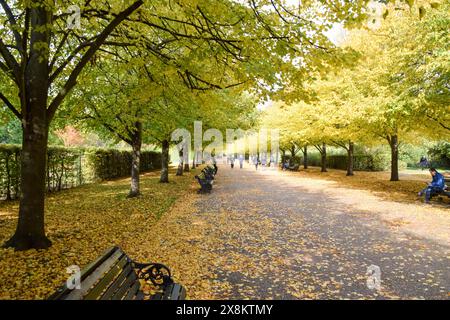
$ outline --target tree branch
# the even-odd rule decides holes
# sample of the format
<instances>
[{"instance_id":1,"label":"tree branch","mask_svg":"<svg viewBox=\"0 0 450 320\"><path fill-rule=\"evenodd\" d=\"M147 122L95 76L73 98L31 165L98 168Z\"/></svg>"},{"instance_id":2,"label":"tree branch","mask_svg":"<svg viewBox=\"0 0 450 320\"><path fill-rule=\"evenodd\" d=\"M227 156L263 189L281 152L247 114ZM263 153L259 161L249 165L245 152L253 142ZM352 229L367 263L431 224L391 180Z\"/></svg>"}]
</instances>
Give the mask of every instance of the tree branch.
<instances>
[{"instance_id":1,"label":"tree branch","mask_svg":"<svg viewBox=\"0 0 450 320\"><path fill-rule=\"evenodd\" d=\"M58 94L53 100L50 104L47 110L47 116L49 122L52 119L57 109L68 93L75 85L78 77L81 72L90 59L93 57L96 52L106 39L120 23L136 10L143 4L143 0L137 0L131 5L126 9L117 15L105 28L96 38L95 40L89 48L84 54L78 63L72 71L65 84Z\"/></svg>"},{"instance_id":2,"label":"tree branch","mask_svg":"<svg viewBox=\"0 0 450 320\"><path fill-rule=\"evenodd\" d=\"M22 118L22 117L20 113L4 95L0 92L0 98L13 113L20 121Z\"/></svg>"},{"instance_id":3,"label":"tree branch","mask_svg":"<svg viewBox=\"0 0 450 320\"><path fill-rule=\"evenodd\" d=\"M321 155L322 153L323 155L324 151L320 146L321 145L315 145L314 143L314 147L320 152Z\"/></svg>"},{"instance_id":4,"label":"tree branch","mask_svg":"<svg viewBox=\"0 0 450 320\"><path fill-rule=\"evenodd\" d=\"M436 122L445 129L448 130L450 130L450 127L446 126L445 124L441 122L437 119L427 114L426 115L427 117L432 120Z\"/></svg>"},{"instance_id":5,"label":"tree branch","mask_svg":"<svg viewBox=\"0 0 450 320\"><path fill-rule=\"evenodd\" d=\"M49 70L52 70L56 62L57 58L58 55L67 39L69 35L69 31L68 31L66 32L65 32L53 55L52 59L49 65Z\"/></svg>"},{"instance_id":6,"label":"tree branch","mask_svg":"<svg viewBox=\"0 0 450 320\"><path fill-rule=\"evenodd\" d=\"M333 141L331 142L338 146L343 148L348 151L349 149L345 143L342 143L334 140L330 140Z\"/></svg>"},{"instance_id":7,"label":"tree branch","mask_svg":"<svg viewBox=\"0 0 450 320\"><path fill-rule=\"evenodd\" d=\"M16 20L12 12L10 7L8 5L5 0L0 0L0 5L2 6L5 13L8 19L9 23L11 27L10 29L13 33L15 40L17 48L21 54L22 52L23 54L22 39L19 33L16 28L17 24Z\"/></svg>"},{"instance_id":8,"label":"tree branch","mask_svg":"<svg viewBox=\"0 0 450 320\"><path fill-rule=\"evenodd\" d=\"M19 83L20 74L19 69L19 65L12 54L11 54L7 48L7 47L3 42L1 38L0 39L0 53L3 57L8 68L13 74L16 83Z\"/></svg>"}]
</instances>

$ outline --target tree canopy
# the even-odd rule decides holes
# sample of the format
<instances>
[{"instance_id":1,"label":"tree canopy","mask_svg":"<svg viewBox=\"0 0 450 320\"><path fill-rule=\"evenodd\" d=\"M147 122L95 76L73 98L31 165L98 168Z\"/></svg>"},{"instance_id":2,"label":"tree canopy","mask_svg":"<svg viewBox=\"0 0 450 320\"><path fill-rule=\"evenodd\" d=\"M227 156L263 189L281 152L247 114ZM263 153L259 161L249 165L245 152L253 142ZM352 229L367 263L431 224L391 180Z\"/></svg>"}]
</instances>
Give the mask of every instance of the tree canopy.
<instances>
[{"instance_id":1,"label":"tree canopy","mask_svg":"<svg viewBox=\"0 0 450 320\"><path fill-rule=\"evenodd\" d=\"M298 103L277 103L269 110L264 123L269 126L274 125L282 128L282 140L285 146L294 143L301 145L314 145L318 142L342 145L342 141L350 141L370 145L388 140L393 152L392 173L391 180L398 180L398 169L397 165L398 145L401 141L412 142L419 136L437 140L448 140L449 134L448 126L450 122L449 113L449 40L447 31L450 17L448 3L439 4L419 1L415 2L389 4L382 7L383 21L377 28L360 28L349 31L344 46L355 50L358 54L354 55L353 65L335 69L314 81L309 87L314 96L311 101Z\"/></svg>"}]
</instances>

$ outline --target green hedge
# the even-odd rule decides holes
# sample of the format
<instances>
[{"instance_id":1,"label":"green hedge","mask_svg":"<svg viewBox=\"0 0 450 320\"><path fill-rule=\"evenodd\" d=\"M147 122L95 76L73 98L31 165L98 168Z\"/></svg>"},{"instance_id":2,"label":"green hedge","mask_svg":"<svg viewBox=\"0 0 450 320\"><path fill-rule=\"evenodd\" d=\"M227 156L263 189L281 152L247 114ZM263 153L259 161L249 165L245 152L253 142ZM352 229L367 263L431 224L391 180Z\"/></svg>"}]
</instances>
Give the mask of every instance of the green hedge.
<instances>
[{"instance_id":1,"label":"green hedge","mask_svg":"<svg viewBox=\"0 0 450 320\"><path fill-rule=\"evenodd\" d=\"M122 177L130 175L132 156L131 152L127 151L121 151L113 149L106 150L102 149L102 150L97 149L87 153L87 162L91 164L92 167L89 173L93 180L105 180ZM161 153L150 151L145 151L141 153L140 169L142 172L161 168Z\"/></svg>"},{"instance_id":2,"label":"green hedge","mask_svg":"<svg viewBox=\"0 0 450 320\"><path fill-rule=\"evenodd\" d=\"M130 151L123 151L112 149L76 148L55 147L48 147L47 160L46 187L48 192L58 191L87 183L129 176L131 169L131 163L132 155ZM19 194L20 178L20 165L21 147L17 145L4 145L0 144L0 199L13 199L17 198ZM142 172L161 168L161 153L150 151L143 151L141 154L140 168Z\"/></svg>"},{"instance_id":3,"label":"green hedge","mask_svg":"<svg viewBox=\"0 0 450 320\"><path fill-rule=\"evenodd\" d=\"M381 171L386 170L390 167L389 160L386 156L381 154L375 155L354 155L354 171ZM347 155L334 155L327 157L328 162L327 166L330 168L346 170L347 168Z\"/></svg>"},{"instance_id":4,"label":"green hedge","mask_svg":"<svg viewBox=\"0 0 450 320\"><path fill-rule=\"evenodd\" d=\"M377 153L373 155L366 155L358 154L353 156L354 162L354 171L383 171L390 170L390 155L383 153ZM346 170L347 168L347 155L328 155L327 158L327 168ZM321 162L320 155L316 153L314 154L308 155L308 165L313 166L320 166ZM406 168L406 163L399 161L399 168L402 169Z\"/></svg>"}]
</instances>

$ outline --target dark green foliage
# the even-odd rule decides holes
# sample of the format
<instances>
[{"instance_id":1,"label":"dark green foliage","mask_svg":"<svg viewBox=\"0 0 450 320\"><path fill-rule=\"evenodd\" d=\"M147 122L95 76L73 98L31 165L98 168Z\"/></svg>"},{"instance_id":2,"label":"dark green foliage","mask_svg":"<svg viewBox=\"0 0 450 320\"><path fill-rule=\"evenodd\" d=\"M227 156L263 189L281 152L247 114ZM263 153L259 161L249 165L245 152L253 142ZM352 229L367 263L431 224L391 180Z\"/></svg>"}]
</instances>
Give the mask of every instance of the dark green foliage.
<instances>
[{"instance_id":1,"label":"dark green foliage","mask_svg":"<svg viewBox=\"0 0 450 320\"><path fill-rule=\"evenodd\" d=\"M105 180L128 176L130 175L132 156L131 152L127 151L121 151L113 149L93 149L87 154L87 161L92 165L92 178L95 180ZM140 167L140 171L143 172L153 169L157 169L161 168L161 153L150 151L143 151L141 154Z\"/></svg>"},{"instance_id":2,"label":"dark green foliage","mask_svg":"<svg viewBox=\"0 0 450 320\"><path fill-rule=\"evenodd\" d=\"M389 163L389 158L378 155L354 155L353 160L354 158L354 170L356 171L360 170L369 171L380 171L385 170ZM347 155L333 155L328 157L327 161L329 169L330 168L346 170L347 166Z\"/></svg>"},{"instance_id":3,"label":"dark green foliage","mask_svg":"<svg viewBox=\"0 0 450 320\"><path fill-rule=\"evenodd\" d=\"M98 181L130 176L131 168L131 152L111 149L77 148L72 148L56 147L48 147L47 158L46 187L47 192L52 192L74 187L83 184ZM18 198L20 182L20 165L21 147L18 145L0 145L0 199L13 199ZM141 172L148 171L152 169L157 169L161 167L161 157L160 153L152 151L142 151L140 166Z\"/></svg>"},{"instance_id":4,"label":"dark green foliage","mask_svg":"<svg viewBox=\"0 0 450 320\"><path fill-rule=\"evenodd\" d=\"M390 159L388 154L378 153L372 155L363 155L359 154L353 156L354 162L354 171L381 171L388 170L390 165ZM328 155L327 158L327 168L345 170L347 169L347 155ZM308 166L320 166L321 162L319 154L311 153L308 157ZM403 163L399 164L402 168L404 167ZM297 162L302 164L302 160Z\"/></svg>"},{"instance_id":5,"label":"dark green foliage","mask_svg":"<svg viewBox=\"0 0 450 320\"><path fill-rule=\"evenodd\" d=\"M438 167L443 167L450 168L450 142L440 142L433 147L429 149L428 154L430 155L431 159L430 159L433 166Z\"/></svg>"},{"instance_id":6,"label":"dark green foliage","mask_svg":"<svg viewBox=\"0 0 450 320\"><path fill-rule=\"evenodd\" d=\"M22 129L20 121L16 119L13 119L2 125L0 127L0 144L3 143L14 144L18 144L22 143Z\"/></svg>"}]
</instances>

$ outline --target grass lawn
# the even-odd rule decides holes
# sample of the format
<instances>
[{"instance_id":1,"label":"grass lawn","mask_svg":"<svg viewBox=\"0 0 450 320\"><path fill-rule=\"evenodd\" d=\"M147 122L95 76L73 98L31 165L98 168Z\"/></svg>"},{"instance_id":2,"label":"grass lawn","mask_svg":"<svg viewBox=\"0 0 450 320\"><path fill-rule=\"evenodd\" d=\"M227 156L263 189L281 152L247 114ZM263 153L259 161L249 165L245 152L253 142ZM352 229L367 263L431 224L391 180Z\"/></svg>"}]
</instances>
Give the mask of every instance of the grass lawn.
<instances>
[{"instance_id":1,"label":"grass lawn","mask_svg":"<svg viewBox=\"0 0 450 320\"><path fill-rule=\"evenodd\" d=\"M154 260L146 249L146 244L152 236L150 229L157 220L168 211L176 200L187 193L194 192L194 172L186 173L181 177L176 177L171 170L170 178L171 182L167 184L159 184L159 172L150 172L141 176L141 196L133 199L126 199L129 188L129 178L95 184L91 184L49 195L46 200L46 231L53 244L49 250L31 250L23 252L16 252L12 249L0 249L0 299L44 299L54 291L68 276L66 268L74 264L82 267L94 259L107 248L114 245L119 245L135 260L145 262ZM4 242L13 234L17 221L18 201L7 202L1 201L0 206L0 243Z\"/></svg>"},{"instance_id":2,"label":"grass lawn","mask_svg":"<svg viewBox=\"0 0 450 320\"><path fill-rule=\"evenodd\" d=\"M321 173L319 167L311 167L306 170L301 169L296 174L306 177L322 178L328 180L335 181L340 186L357 189L368 190L380 197L387 200L410 203L413 202L420 202L424 199L418 197L417 193L421 190L426 187L426 183L431 182L431 177L428 170L405 170L399 172L400 181L390 182L390 172L377 172L355 171L354 176L346 177L346 171L340 170L330 169L325 173ZM443 203L449 203L448 198L443 196ZM450 176L450 172L440 171L447 176ZM433 200L433 204L438 204L440 200Z\"/></svg>"}]
</instances>

